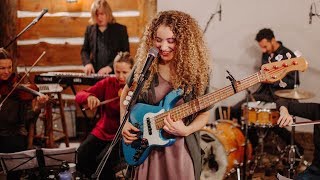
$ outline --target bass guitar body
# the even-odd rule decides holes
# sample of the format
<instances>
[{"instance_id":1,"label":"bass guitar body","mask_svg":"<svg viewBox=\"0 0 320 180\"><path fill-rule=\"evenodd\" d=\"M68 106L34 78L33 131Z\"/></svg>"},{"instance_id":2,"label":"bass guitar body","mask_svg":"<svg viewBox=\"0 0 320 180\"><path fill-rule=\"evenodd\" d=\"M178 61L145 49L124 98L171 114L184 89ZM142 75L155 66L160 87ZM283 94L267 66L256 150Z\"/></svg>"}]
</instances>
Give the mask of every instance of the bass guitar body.
<instances>
[{"instance_id":1,"label":"bass guitar body","mask_svg":"<svg viewBox=\"0 0 320 180\"><path fill-rule=\"evenodd\" d=\"M181 99L182 90L174 90L167 95L160 101L158 106L155 106L141 103L137 103L132 109L129 120L131 124L138 128L141 131L137 133L138 139L129 144L122 143L124 155L126 162L130 165L136 166L142 164L148 156L150 152L153 148L158 146L163 147L172 145L176 140L173 138L165 138L162 133L163 133L163 129L156 126L155 117L173 108L177 102Z\"/></svg>"}]
</instances>

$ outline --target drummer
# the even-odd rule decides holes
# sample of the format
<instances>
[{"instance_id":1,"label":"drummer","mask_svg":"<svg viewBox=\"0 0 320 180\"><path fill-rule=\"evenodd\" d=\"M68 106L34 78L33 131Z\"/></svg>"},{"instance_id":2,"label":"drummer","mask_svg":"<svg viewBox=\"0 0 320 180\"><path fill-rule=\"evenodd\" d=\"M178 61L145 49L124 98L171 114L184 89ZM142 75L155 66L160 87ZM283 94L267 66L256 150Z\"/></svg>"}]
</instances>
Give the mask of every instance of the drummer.
<instances>
[{"instance_id":1,"label":"drummer","mask_svg":"<svg viewBox=\"0 0 320 180\"><path fill-rule=\"evenodd\" d=\"M260 30L257 34L255 39L257 42L262 52L262 65L271 62L277 62L275 61L296 57L294 53L283 45L282 41L277 41L272 30L267 28L265 28ZM274 93L275 91L283 89L293 89L295 86L300 84L299 79L299 73L296 71L294 71L289 73L279 82L272 84L262 83L256 92L250 94L250 101L256 101L275 102L278 98ZM246 102L246 98L236 104L231 108L231 115L234 119L240 123L241 113L241 106ZM290 144L290 138L291 136L289 131L284 128L275 127L271 129L277 134L287 143L285 144ZM258 137L255 132L255 129L250 129L254 132L249 132L249 138L253 146L258 145ZM297 144L301 153L303 153L303 148Z\"/></svg>"}]
</instances>

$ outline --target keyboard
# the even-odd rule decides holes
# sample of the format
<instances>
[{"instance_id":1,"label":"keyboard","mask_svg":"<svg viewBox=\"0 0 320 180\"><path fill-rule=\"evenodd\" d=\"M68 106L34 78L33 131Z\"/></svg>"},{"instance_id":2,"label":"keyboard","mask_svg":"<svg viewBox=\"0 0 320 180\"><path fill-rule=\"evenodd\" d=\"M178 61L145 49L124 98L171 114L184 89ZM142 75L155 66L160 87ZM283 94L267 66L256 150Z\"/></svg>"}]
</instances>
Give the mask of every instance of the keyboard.
<instances>
[{"instance_id":1,"label":"keyboard","mask_svg":"<svg viewBox=\"0 0 320 180\"><path fill-rule=\"evenodd\" d=\"M97 82L109 76L114 76L112 75L104 75L96 74L86 75L85 73L65 72L50 72L46 73L43 73L35 76L35 83L46 84L54 84L54 83L66 85L93 85Z\"/></svg>"},{"instance_id":2,"label":"keyboard","mask_svg":"<svg viewBox=\"0 0 320 180\"><path fill-rule=\"evenodd\" d=\"M63 91L63 87L58 84L36 84L39 89L39 92L42 93L56 93L61 92Z\"/></svg>"}]
</instances>

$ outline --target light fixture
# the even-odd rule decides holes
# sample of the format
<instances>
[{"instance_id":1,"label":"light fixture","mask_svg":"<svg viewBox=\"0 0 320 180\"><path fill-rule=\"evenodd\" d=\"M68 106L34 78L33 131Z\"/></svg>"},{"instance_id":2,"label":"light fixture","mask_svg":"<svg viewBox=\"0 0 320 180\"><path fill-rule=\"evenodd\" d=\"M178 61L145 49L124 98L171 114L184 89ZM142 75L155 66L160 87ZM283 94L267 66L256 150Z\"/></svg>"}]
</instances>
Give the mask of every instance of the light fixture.
<instances>
[{"instance_id":1,"label":"light fixture","mask_svg":"<svg viewBox=\"0 0 320 180\"><path fill-rule=\"evenodd\" d=\"M67 3L76 3L78 1L76 0L66 0Z\"/></svg>"}]
</instances>

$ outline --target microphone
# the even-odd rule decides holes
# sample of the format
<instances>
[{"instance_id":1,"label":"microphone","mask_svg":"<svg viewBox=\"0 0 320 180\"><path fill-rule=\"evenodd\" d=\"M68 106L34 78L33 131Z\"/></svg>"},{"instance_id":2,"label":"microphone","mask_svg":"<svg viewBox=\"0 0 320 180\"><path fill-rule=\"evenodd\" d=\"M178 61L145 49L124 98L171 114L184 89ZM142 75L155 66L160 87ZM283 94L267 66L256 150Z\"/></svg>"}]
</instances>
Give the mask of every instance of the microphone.
<instances>
[{"instance_id":1,"label":"microphone","mask_svg":"<svg viewBox=\"0 0 320 180\"><path fill-rule=\"evenodd\" d=\"M34 23L37 23L44 15L45 14L48 12L48 9L46 8L42 10L40 15L33 20Z\"/></svg>"},{"instance_id":2,"label":"microphone","mask_svg":"<svg viewBox=\"0 0 320 180\"><path fill-rule=\"evenodd\" d=\"M141 75L143 75L144 76L151 65L153 61L158 55L159 50L157 48L153 47L148 51L148 53L144 67L141 73Z\"/></svg>"},{"instance_id":3,"label":"microphone","mask_svg":"<svg viewBox=\"0 0 320 180\"><path fill-rule=\"evenodd\" d=\"M135 92L137 89L139 93L139 89L143 86L144 82L148 77L150 73L150 71L148 71L153 61L158 55L159 50L157 48L153 47L150 49L149 49L145 63L145 64L141 72L137 83L138 85L138 87L136 87ZM132 99L132 96L135 94L131 91L129 91L128 94L123 102L123 105L127 106L132 100L135 101L136 99L138 97L134 97L135 99Z\"/></svg>"},{"instance_id":4,"label":"microphone","mask_svg":"<svg viewBox=\"0 0 320 180\"><path fill-rule=\"evenodd\" d=\"M218 14L219 12L219 21L221 21L222 10L221 5L220 3Z\"/></svg>"}]
</instances>

